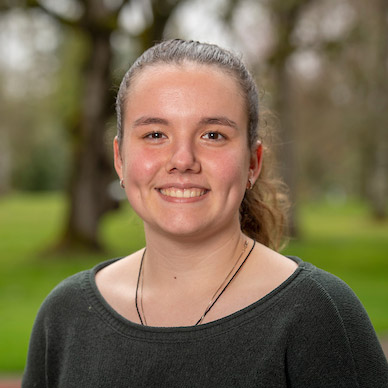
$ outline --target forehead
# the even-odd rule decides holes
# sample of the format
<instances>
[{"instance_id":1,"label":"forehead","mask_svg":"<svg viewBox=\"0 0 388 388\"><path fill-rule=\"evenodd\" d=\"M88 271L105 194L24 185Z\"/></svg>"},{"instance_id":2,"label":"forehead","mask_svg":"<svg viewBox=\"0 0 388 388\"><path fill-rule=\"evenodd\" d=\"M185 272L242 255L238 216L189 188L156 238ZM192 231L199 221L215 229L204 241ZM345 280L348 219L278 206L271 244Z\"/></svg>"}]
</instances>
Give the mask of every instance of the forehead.
<instances>
[{"instance_id":1,"label":"forehead","mask_svg":"<svg viewBox=\"0 0 388 388\"><path fill-rule=\"evenodd\" d=\"M235 76L230 72L216 65L206 64L200 64L186 61L178 64L154 64L148 65L134 74L129 88L128 95L138 92L144 91L145 88L149 91L150 87L164 86L171 87L188 86L192 83L192 86L199 86L211 88L224 89L223 92L229 92L244 98L241 88Z\"/></svg>"},{"instance_id":2,"label":"forehead","mask_svg":"<svg viewBox=\"0 0 388 388\"><path fill-rule=\"evenodd\" d=\"M131 81L125 103L126 118L136 111L162 111L168 114L167 110L181 110L186 112L190 110L192 114L216 114L225 113L237 115L240 120L246 121L247 117L245 100L239 84L235 77L225 70L215 65L205 65L188 62L180 64L155 64L147 66L137 73Z\"/></svg>"}]
</instances>

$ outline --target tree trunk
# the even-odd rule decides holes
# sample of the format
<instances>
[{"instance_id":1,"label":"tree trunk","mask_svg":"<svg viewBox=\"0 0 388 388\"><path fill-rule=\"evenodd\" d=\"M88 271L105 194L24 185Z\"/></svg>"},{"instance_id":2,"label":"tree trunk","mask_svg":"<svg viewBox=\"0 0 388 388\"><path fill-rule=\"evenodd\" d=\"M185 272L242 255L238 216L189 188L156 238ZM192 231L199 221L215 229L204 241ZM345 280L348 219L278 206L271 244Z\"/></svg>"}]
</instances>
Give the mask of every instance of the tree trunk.
<instances>
[{"instance_id":1,"label":"tree trunk","mask_svg":"<svg viewBox=\"0 0 388 388\"><path fill-rule=\"evenodd\" d=\"M60 248L70 249L80 247L91 249L101 249L98 232L98 227L101 216L109 210L117 207L117 203L108 195L108 186L114 178L111 157L105 143L105 137L107 123L112 114L111 107L115 104L110 92L111 85L110 70L110 65L112 61L112 53L110 43L110 31L94 31L90 36L90 48L91 52L84 70L84 91L80 119L73 131L73 171L68 192L69 209L68 216L63 237L59 244Z\"/></svg>"},{"instance_id":2,"label":"tree trunk","mask_svg":"<svg viewBox=\"0 0 388 388\"><path fill-rule=\"evenodd\" d=\"M289 190L289 196L291 204L288 220L288 233L290 237L297 237L299 234L298 211L298 182L297 178L298 174L296 159L296 137L294 125L294 119L292 116L292 98L291 81L286 69L286 63L284 63L276 68L275 81L276 94L275 103L275 111L279 114L280 120L278 131L279 143L276 148L277 157L280 162L280 173L284 182L287 186Z\"/></svg>"},{"instance_id":3,"label":"tree trunk","mask_svg":"<svg viewBox=\"0 0 388 388\"><path fill-rule=\"evenodd\" d=\"M274 86L274 109L279 118L279 144L276 148L276 154L279 161L280 173L283 180L288 187L290 199L292 205L290 211L288 219L288 233L290 237L296 237L299 233L297 218L297 175L295 159L295 132L293 126L293 120L291 116L292 109L291 104L292 101L290 79L286 69L287 62L294 50L291 40L291 36L296 24L301 6L304 1L299 1L289 4L285 4L282 0L271 2L271 9L275 22L278 39L277 43L272 52L269 62L273 72Z\"/></svg>"},{"instance_id":4,"label":"tree trunk","mask_svg":"<svg viewBox=\"0 0 388 388\"><path fill-rule=\"evenodd\" d=\"M386 66L388 59L388 47L386 39L388 35L388 25L387 21L388 7L386 0L374 0L371 4L371 9L374 15L373 20L374 34L372 34L372 42L373 52L371 56L372 61L369 100L373 125L369 130L372 142L371 154L369 156L371 159L369 176L368 190L372 211L376 219L387 219L388 191L388 121L386 116L388 109L388 74Z\"/></svg>"}]
</instances>

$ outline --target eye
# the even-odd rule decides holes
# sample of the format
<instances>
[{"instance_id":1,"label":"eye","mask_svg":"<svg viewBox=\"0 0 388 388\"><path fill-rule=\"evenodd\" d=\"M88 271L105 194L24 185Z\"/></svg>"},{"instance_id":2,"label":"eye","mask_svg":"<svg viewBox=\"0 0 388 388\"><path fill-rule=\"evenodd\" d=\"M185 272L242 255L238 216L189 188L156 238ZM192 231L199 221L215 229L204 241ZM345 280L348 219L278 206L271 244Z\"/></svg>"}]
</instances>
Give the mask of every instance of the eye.
<instances>
[{"instance_id":1,"label":"eye","mask_svg":"<svg viewBox=\"0 0 388 388\"><path fill-rule=\"evenodd\" d=\"M203 135L202 138L209 140L219 141L221 140L225 140L226 138L225 136L218 132L212 131L214 132L209 132Z\"/></svg>"},{"instance_id":2,"label":"eye","mask_svg":"<svg viewBox=\"0 0 388 388\"><path fill-rule=\"evenodd\" d=\"M156 140L165 139L166 137L166 135L161 132L153 131L155 132L147 133L146 136L145 134L143 138L151 140Z\"/></svg>"}]
</instances>

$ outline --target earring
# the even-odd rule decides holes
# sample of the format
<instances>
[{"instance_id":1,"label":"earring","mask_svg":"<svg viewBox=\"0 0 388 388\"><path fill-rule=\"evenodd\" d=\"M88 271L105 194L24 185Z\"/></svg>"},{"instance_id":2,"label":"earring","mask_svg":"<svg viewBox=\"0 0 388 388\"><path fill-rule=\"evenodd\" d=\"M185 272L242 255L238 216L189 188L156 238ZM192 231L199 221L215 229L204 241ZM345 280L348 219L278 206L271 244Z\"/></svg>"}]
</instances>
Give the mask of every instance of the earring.
<instances>
[{"instance_id":1,"label":"earring","mask_svg":"<svg viewBox=\"0 0 388 388\"><path fill-rule=\"evenodd\" d=\"M124 183L124 179L121 179L120 181L120 185L123 190L125 187Z\"/></svg>"},{"instance_id":2,"label":"earring","mask_svg":"<svg viewBox=\"0 0 388 388\"><path fill-rule=\"evenodd\" d=\"M252 182L253 180L254 179L250 178L249 177L247 185L247 189L250 190L253 188L254 183Z\"/></svg>"}]
</instances>

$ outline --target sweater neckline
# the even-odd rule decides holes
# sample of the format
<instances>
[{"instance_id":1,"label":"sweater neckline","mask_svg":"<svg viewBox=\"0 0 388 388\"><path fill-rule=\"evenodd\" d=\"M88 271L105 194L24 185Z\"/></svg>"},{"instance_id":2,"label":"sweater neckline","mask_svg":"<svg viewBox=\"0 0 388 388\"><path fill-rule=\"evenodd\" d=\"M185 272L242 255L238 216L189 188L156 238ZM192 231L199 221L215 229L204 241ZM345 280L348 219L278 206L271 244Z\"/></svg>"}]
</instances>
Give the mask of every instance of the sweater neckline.
<instances>
[{"instance_id":1,"label":"sweater neckline","mask_svg":"<svg viewBox=\"0 0 388 388\"><path fill-rule=\"evenodd\" d=\"M196 340L198 335L204 336L205 333L210 336L217 335L221 332L227 331L248 321L272 306L286 294L289 289L294 287L301 277L301 274L310 264L303 261L298 257L294 256L286 256L290 259L297 263L298 267L287 279L274 289L263 297L240 310L219 319L195 326L162 327L148 326L144 326L129 320L121 315L109 305L98 289L95 278L97 272L107 266L119 260L123 259L123 257L116 258L105 261L97 265L93 268L85 272L82 281L82 288L85 293L89 306L89 310L94 310L106 324L123 335L144 340L163 341L171 341L175 342L179 340L185 341Z\"/></svg>"}]
</instances>

